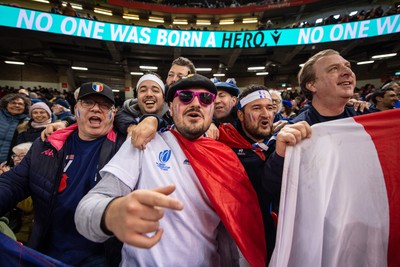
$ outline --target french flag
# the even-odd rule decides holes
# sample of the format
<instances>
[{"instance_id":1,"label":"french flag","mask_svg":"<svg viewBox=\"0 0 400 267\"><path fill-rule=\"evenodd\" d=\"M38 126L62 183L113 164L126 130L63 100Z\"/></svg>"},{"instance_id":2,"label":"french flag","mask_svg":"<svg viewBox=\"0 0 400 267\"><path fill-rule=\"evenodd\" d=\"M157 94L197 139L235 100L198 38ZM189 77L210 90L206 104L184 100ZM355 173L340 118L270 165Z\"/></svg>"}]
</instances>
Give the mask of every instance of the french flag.
<instances>
[{"instance_id":1,"label":"french flag","mask_svg":"<svg viewBox=\"0 0 400 267\"><path fill-rule=\"evenodd\" d=\"M400 109L312 125L312 137L295 146L288 148L286 152L276 245L270 266L387 266L391 267L400 266Z\"/></svg>"},{"instance_id":2,"label":"french flag","mask_svg":"<svg viewBox=\"0 0 400 267\"><path fill-rule=\"evenodd\" d=\"M103 86L102 84L94 83L92 85L93 90L97 92L99 92L103 91Z\"/></svg>"}]
</instances>

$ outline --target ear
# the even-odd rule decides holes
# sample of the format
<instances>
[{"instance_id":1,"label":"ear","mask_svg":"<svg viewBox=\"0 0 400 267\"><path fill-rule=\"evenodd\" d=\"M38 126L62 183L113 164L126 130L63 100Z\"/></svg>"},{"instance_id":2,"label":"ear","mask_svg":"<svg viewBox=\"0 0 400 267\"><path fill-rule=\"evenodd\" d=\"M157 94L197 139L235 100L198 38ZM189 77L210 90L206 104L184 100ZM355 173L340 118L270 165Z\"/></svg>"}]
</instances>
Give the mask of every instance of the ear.
<instances>
[{"instance_id":1,"label":"ear","mask_svg":"<svg viewBox=\"0 0 400 267\"><path fill-rule=\"evenodd\" d=\"M235 96L233 96L232 99L233 104L236 105L237 103L237 97Z\"/></svg>"},{"instance_id":2,"label":"ear","mask_svg":"<svg viewBox=\"0 0 400 267\"><path fill-rule=\"evenodd\" d=\"M318 91L317 90L315 86L315 82L313 81L311 82L306 83L306 87L309 91L314 92Z\"/></svg>"},{"instance_id":3,"label":"ear","mask_svg":"<svg viewBox=\"0 0 400 267\"><path fill-rule=\"evenodd\" d=\"M238 118L241 123L243 123L244 119L244 112L242 110L238 110L237 113Z\"/></svg>"}]
</instances>

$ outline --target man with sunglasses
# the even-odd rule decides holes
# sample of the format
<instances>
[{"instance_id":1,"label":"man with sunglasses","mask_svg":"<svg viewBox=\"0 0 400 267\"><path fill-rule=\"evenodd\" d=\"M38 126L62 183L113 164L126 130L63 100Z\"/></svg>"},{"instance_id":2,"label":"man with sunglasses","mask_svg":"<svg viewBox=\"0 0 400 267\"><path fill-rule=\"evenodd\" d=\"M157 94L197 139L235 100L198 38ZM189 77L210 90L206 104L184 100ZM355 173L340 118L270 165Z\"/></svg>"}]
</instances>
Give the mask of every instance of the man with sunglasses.
<instances>
[{"instance_id":1,"label":"man with sunglasses","mask_svg":"<svg viewBox=\"0 0 400 267\"><path fill-rule=\"evenodd\" d=\"M20 201L29 196L33 198L34 210L34 224L28 246L54 258L73 266L104 266L106 262L105 254L116 260L115 265L119 265L120 247L115 246L115 253L109 251L105 253L105 244L92 242L80 235L77 231L74 222L74 215L76 207L83 196L102 179L98 172L111 158L126 138L118 134L113 129L113 122L115 114L113 91L110 87L102 83L90 82L81 85L75 110L77 123L67 128L55 132L44 141L37 139L21 163L10 171L0 176L0 214L3 214L12 208Z\"/></svg>"},{"instance_id":2,"label":"man with sunglasses","mask_svg":"<svg viewBox=\"0 0 400 267\"><path fill-rule=\"evenodd\" d=\"M101 171L103 178L79 203L75 216L75 222L80 233L93 241L102 242L113 236L125 243L122 252L122 266L231 266L236 264L239 256L236 245L251 266L266 266L266 259L264 235L262 218L256 194L240 162L231 149L219 142L203 136L211 123L214 110L214 102L217 91L214 83L204 76L194 74L180 80L173 84L167 92L166 97L174 123L171 130L156 133L155 137L147 145L145 151L134 148L128 139L116 155Z\"/></svg>"}]
</instances>

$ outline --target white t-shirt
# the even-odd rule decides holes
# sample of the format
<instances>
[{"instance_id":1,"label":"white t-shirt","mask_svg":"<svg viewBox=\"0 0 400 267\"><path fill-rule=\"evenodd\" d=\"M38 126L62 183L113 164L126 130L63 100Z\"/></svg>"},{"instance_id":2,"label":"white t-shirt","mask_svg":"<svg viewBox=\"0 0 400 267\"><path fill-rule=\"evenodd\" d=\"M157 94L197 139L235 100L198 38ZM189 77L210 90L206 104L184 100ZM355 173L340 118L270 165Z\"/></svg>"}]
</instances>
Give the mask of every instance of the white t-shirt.
<instances>
[{"instance_id":1,"label":"white t-shirt","mask_svg":"<svg viewBox=\"0 0 400 267\"><path fill-rule=\"evenodd\" d=\"M133 148L129 138L123 145L118 152L101 171L103 177L108 173L115 176L132 189L149 189L172 184L176 184L176 189L170 196L184 202L184 207L182 211L172 211L165 208L165 215L160 221L160 225L164 232L160 242L150 249L143 249L124 244L122 255L122 266L208 266L219 266L220 260L217 252L216 231L220 219L213 208L197 177L173 134L169 132L157 133L153 141L146 145L146 150L140 150Z\"/></svg>"}]
</instances>

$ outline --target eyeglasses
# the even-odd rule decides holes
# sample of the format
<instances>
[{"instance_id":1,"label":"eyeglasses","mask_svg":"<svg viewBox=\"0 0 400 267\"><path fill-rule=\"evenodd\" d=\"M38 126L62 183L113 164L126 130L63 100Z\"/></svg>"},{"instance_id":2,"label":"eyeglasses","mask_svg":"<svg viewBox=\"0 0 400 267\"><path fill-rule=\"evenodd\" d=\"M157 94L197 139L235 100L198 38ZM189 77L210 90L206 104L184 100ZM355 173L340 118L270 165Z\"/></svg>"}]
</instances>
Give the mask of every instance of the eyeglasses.
<instances>
[{"instance_id":1,"label":"eyeglasses","mask_svg":"<svg viewBox=\"0 0 400 267\"><path fill-rule=\"evenodd\" d=\"M23 106L26 104L24 102L20 102L12 101L7 104L14 105L18 105Z\"/></svg>"},{"instance_id":2,"label":"eyeglasses","mask_svg":"<svg viewBox=\"0 0 400 267\"><path fill-rule=\"evenodd\" d=\"M88 109L93 108L96 104L98 105L100 109L106 110L110 110L113 106L113 104L106 102L102 102L96 101L92 99L81 99L80 101L83 108L87 108Z\"/></svg>"},{"instance_id":3,"label":"eyeglasses","mask_svg":"<svg viewBox=\"0 0 400 267\"><path fill-rule=\"evenodd\" d=\"M13 159L16 159L17 158L21 160L26 156L26 154L18 155L14 154L10 157Z\"/></svg>"},{"instance_id":4,"label":"eyeglasses","mask_svg":"<svg viewBox=\"0 0 400 267\"><path fill-rule=\"evenodd\" d=\"M178 96L180 101L184 104L188 104L192 102L194 99L194 97L197 97L201 105L206 106L212 104L215 98L215 94L213 94L209 92L195 92L188 90L178 90L175 92L174 99L177 95Z\"/></svg>"},{"instance_id":5,"label":"eyeglasses","mask_svg":"<svg viewBox=\"0 0 400 267\"><path fill-rule=\"evenodd\" d=\"M272 99L272 103L275 104L280 104L281 102L281 100L279 99Z\"/></svg>"}]
</instances>

